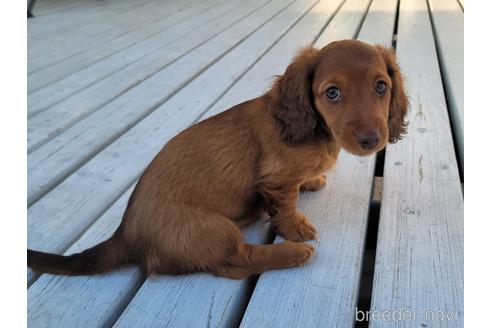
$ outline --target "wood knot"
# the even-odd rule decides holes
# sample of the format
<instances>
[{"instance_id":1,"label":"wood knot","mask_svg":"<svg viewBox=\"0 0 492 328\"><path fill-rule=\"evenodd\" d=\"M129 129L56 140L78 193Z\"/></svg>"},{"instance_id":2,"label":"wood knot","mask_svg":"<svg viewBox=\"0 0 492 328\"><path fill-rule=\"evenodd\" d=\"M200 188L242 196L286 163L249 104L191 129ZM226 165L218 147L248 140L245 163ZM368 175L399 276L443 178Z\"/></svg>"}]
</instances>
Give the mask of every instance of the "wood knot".
<instances>
[{"instance_id":1,"label":"wood knot","mask_svg":"<svg viewBox=\"0 0 492 328\"><path fill-rule=\"evenodd\" d=\"M414 215L418 214L418 211L417 210L413 208L408 207L406 208L405 208L404 212L408 215Z\"/></svg>"}]
</instances>

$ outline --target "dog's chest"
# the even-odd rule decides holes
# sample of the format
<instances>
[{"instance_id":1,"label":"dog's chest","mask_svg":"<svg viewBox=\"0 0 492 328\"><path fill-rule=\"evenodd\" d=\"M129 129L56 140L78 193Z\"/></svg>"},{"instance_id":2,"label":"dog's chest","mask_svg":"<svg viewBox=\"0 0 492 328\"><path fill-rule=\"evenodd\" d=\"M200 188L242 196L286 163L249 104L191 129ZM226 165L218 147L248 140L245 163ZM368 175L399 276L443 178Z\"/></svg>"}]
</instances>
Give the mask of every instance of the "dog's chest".
<instances>
[{"instance_id":1,"label":"dog's chest","mask_svg":"<svg viewBox=\"0 0 492 328\"><path fill-rule=\"evenodd\" d=\"M334 147L329 144L323 144L319 149L315 157L317 160L312 162L316 163L313 169L316 175L323 173L333 167L337 160L340 149L339 147Z\"/></svg>"}]
</instances>

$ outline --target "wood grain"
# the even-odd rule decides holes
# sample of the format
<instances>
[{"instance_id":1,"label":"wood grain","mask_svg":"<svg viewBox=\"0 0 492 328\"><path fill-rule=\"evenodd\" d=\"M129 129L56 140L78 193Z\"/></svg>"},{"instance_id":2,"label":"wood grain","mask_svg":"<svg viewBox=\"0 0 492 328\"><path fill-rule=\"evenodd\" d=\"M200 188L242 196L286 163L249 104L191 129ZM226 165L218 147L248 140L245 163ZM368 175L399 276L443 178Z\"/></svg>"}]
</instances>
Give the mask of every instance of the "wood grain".
<instances>
[{"instance_id":1,"label":"wood grain","mask_svg":"<svg viewBox=\"0 0 492 328\"><path fill-rule=\"evenodd\" d=\"M371 311L381 313L385 311L409 311L416 316L411 320L372 320L370 327L463 327L463 199L444 95L426 0L415 1L403 0L400 4L397 51L401 68L406 75L408 92L411 99L412 110L409 116L408 136L400 142L387 148L384 172L384 185L381 208ZM450 316L449 320L440 320L425 317L429 310L436 316L441 311Z\"/></svg>"},{"instance_id":2,"label":"wood grain","mask_svg":"<svg viewBox=\"0 0 492 328\"><path fill-rule=\"evenodd\" d=\"M28 54L43 51L47 53L54 50L64 53L68 47L77 47L77 54L62 59L51 65L45 65L28 75L28 96L35 92L65 77L89 66L94 63L104 60L109 56L127 49L132 46L178 25L184 24L188 19L194 19L194 15L199 13L203 14L220 4L220 0L214 0L196 3L198 0L187 0L181 3L173 3L166 7L166 16L162 17L162 7L153 6L148 9L147 5L144 12L129 12L128 15L136 15L125 28L118 26L112 27L112 33L101 33L91 36L87 36L77 31L71 35L64 34L40 43L38 47L28 42ZM173 39L160 42L162 46ZM147 53L142 50L141 55Z\"/></svg>"},{"instance_id":3,"label":"wood grain","mask_svg":"<svg viewBox=\"0 0 492 328\"><path fill-rule=\"evenodd\" d=\"M443 77L450 117L455 136L460 163L461 167L464 168L464 28L464 14L457 2L441 0L430 0L429 3L434 30L434 34L437 46L440 63L442 77Z\"/></svg>"},{"instance_id":4,"label":"wood grain","mask_svg":"<svg viewBox=\"0 0 492 328\"><path fill-rule=\"evenodd\" d=\"M102 107L150 77L206 41L218 36L232 26L240 24L243 19L260 7L267 0L263 0L256 3L251 1L239 6L235 1L227 4L217 10L218 14L211 11L199 16L196 23L192 20L181 26L185 31L193 33L187 38L174 38L173 34L181 35L173 29L167 30L149 40L145 40L122 53L117 53L107 60L99 62L28 97L28 105L31 115L28 121L28 152L32 151L50 139ZM149 52L141 60L137 60L145 51ZM220 19L220 14L227 14L228 18ZM172 40L168 45L166 39ZM220 48L227 49L227 45Z\"/></svg>"}]
</instances>

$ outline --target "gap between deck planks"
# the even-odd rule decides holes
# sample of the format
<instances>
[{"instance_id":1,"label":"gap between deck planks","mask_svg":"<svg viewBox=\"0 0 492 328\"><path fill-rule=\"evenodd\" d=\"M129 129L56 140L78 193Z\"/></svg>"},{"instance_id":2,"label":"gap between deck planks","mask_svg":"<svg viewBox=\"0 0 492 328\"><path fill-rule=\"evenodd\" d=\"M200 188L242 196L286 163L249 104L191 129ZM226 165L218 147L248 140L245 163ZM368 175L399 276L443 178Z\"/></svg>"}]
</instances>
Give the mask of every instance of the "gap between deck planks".
<instances>
[{"instance_id":1,"label":"gap between deck planks","mask_svg":"<svg viewBox=\"0 0 492 328\"><path fill-rule=\"evenodd\" d=\"M40 291L44 289L46 285L50 283L51 276L47 275L43 275L38 281L31 286L30 291L32 300L38 300L34 306L33 304L32 316L33 320L41 320L40 316L46 315L46 313L60 313L59 316L67 316L67 312L62 309L52 308L54 303L59 302L57 297L53 300L52 297L58 293L49 293L48 296L52 302L43 302L43 295ZM216 286L212 288L220 288L221 292L229 284L237 285L239 283L234 281L225 279L214 278L208 275L194 275L190 276L177 278L180 280L184 279L188 284L192 284L199 288L203 288L203 279L210 280L210 286ZM288 33L301 29L299 35L305 38L307 33L311 33L308 28L318 26L314 30L319 30L324 24L323 19L316 14L314 19L312 15L308 16L309 14L303 17L305 24L296 24L292 30ZM227 317L236 317L241 313L237 311L242 306L236 302L241 302L241 298L235 298L238 300L227 307L220 310L218 296L215 300L215 305L214 310L217 311L217 316L213 315L218 321L221 317L223 320L224 311L227 310ZM76 289L78 297L82 303L85 297L92 297L93 293L100 288L99 284L101 280L110 279L115 279L114 275L110 275L106 276L84 278L89 280L83 284L91 286L93 281L96 285L97 289L90 289L90 291L87 295L87 289L85 289L85 293L79 289ZM92 235L92 239L91 242L94 243L103 239L98 235L94 236L94 233L101 230L99 223L104 219L100 219L85 235ZM261 232L265 228L260 224L254 228L254 234L252 234L250 240L260 242L265 240ZM125 194L114 207L119 206L119 215L113 216L113 224L116 225L119 221L119 216L123 212L125 201L129 194ZM67 279L69 282L71 278L63 277L56 277L64 282L54 282L49 286L55 286L54 289L57 290L56 286L62 285L65 286ZM284 38L279 44L290 45L292 53L294 47L291 43L291 38L287 39ZM126 278L136 283L139 279L135 276L137 269ZM279 53L272 53L276 56L270 56L271 61L277 60L278 56L287 56L280 51ZM247 281L240 282L240 290L244 290L248 285ZM98 309L104 305L100 304L91 304L90 308ZM329 1L322 8L329 9L328 4L333 3L333 1ZM285 20L285 17L279 17L277 24ZM111 311L104 310L103 313L111 315ZM202 296L203 292L198 289L199 295ZM314 20L308 24L306 19ZM231 65L234 62L237 66L237 61L231 61ZM125 287L128 282L125 282L122 287ZM284 61L291 59L289 58L284 58ZM116 293L122 293L118 289ZM308 9L305 5L304 11ZM285 48L281 48L278 50L285 50ZM68 315L72 320L73 316ZM111 289L111 293L116 290ZM42 304L46 304L43 308ZM321 8L318 5L316 8ZM109 304L105 304L107 307ZM101 318L98 315L97 318ZM80 320L84 320L82 317ZM196 299L197 297L191 298ZM204 276L203 278L199 277Z\"/></svg>"},{"instance_id":2,"label":"gap between deck planks","mask_svg":"<svg viewBox=\"0 0 492 328\"><path fill-rule=\"evenodd\" d=\"M363 158L350 155L342 151L335 168L328 176L325 189L316 193L302 196L299 203L300 210L310 218L318 229L318 239L315 243L316 253L312 264L294 269L277 272L268 272L261 275L256 286L240 327L300 326L305 327L353 327L355 322L355 310L358 300L358 292L363 263L363 258L375 164L375 155ZM357 38L366 42L391 45L398 1L373 0L370 5L369 10ZM325 44L328 40L321 38L318 43ZM282 237L277 237L275 242L283 241Z\"/></svg>"},{"instance_id":3,"label":"gap between deck planks","mask_svg":"<svg viewBox=\"0 0 492 328\"><path fill-rule=\"evenodd\" d=\"M400 6L397 49L400 65L407 78L407 87L412 107L409 117L408 135L399 144L387 146L384 173L384 185L381 207L371 311L395 313L408 311L413 319L397 321L398 327L463 327L463 199L449 121L427 4L425 0L402 0ZM370 321L370 327L394 327L395 321L378 319Z\"/></svg>"},{"instance_id":4,"label":"gap between deck planks","mask_svg":"<svg viewBox=\"0 0 492 328\"><path fill-rule=\"evenodd\" d=\"M445 89L445 94L454 135L461 172L464 170L464 59L464 15L458 2L442 0L428 0L431 16L431 23L433 28L443 81Z\"/></svg>"}]
</instances>

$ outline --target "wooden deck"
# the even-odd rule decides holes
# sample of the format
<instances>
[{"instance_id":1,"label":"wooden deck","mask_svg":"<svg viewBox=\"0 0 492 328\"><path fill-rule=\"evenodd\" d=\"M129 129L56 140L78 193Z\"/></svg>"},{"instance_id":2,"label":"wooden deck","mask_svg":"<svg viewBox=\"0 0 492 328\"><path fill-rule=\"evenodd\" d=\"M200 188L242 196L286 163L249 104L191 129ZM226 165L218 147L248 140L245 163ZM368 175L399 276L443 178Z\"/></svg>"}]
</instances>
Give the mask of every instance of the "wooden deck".
<instances>
[{"instance_id":1,"label":"wooden deck","mask_svg":"<svg viewBox=\"0 0 492 328\"><path fill-rule=\"evenodd\" d=\"M371 327L463 327L463 195L462 191L463 143L463 1L449 0L148 0L71 0L38 0L28 23L28 248L68 254L80 251L109 237L118 225L133 186L148 163L170 138L194 123L266 91L275 74L281 74L299 47L313 42L319 48L334 40L349 38L395 46L405 76L412 106L407 137L377 156L360 158L342 152L336 168L328 174L328 186L320 192L302 194L298 207L314 222L319 234L314 261L304 267L271 272L240 281L217 278L207 274L145 278L136 268L126 268L109 274L87 277L42 276L28 269L28 326L33 327L346 327L365 327L367 323L356 321L364 310L372 313ZM259 223L244 230L248 241L258 243L279 242L267 225ZM374 317L388 310L392 318ZM405 310L411 314L410 320L404 320Z\"/></svg>"}]
</instances>

